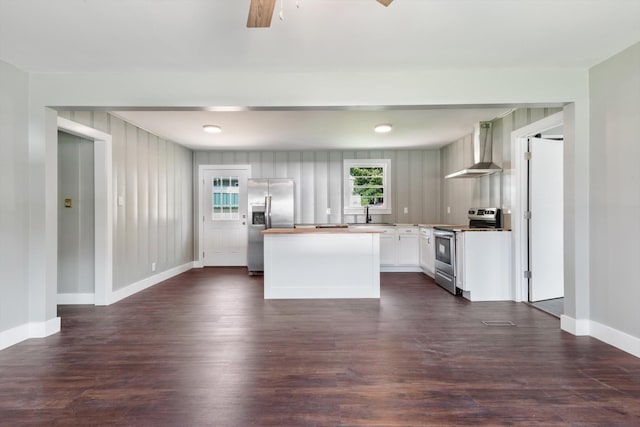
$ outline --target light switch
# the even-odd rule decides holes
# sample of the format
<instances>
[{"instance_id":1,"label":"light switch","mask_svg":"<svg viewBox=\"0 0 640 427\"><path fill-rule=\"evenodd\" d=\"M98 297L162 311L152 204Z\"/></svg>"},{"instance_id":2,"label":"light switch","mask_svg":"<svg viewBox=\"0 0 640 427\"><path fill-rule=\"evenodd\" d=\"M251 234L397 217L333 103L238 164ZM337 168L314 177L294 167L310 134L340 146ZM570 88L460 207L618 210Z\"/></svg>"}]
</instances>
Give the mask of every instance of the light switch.
<instances>
[{"instance_id":1,"label":"light switch","mask_svg":"<svg viewBox=\"0 0 640 427\"><path fill-rule=\"evenodd\" d=\"M404 214L408 214L408 207L404 207Z\"/></svg>"},{"instance_id":2,"label":"light switch","mask_svg":"<svg viewBox=\"0 0 640 427\"><path fill-rule=\"evenodd\" d=\"M118 196L118 202L117 202L119 207L125 206L124 205L124 197L122 196Z\"/></svg>"},{"instance_id":3,"label":"light switch","mask_svg":"<svg viewBox=\"0 0 640 427\"><path fill-rule=\"evenodd\" d=\"M448 206L447 209L447 214L450 214L451 212L451 207Z\"/></svg>"},{"instance_id":4,"label":"light switch","mask_svg":"<svg viewBox=\"0 0 640 427\"><path fill-rule=\"evenodd\" d=\"M71 198L68 198L64 199L64 207L67 208L71 208L72 206L72 200Z\"/></svg>"}]
</instances>

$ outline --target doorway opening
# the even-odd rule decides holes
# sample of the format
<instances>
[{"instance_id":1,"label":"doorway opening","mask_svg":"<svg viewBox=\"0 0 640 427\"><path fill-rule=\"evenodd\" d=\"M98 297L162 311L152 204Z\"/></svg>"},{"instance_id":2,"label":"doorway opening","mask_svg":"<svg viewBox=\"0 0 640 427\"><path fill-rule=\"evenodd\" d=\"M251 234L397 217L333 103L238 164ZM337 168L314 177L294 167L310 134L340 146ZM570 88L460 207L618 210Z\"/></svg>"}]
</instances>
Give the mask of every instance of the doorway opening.
<instances>
[{"instance_id":1,"label":"doorway opening","mask_svg":"<svg viewBox=\"0 0 640 427\"><path fill-rule=\"evenodd\" d=\"M95 304L95 220L94 152L93 141L58 130L58 258L57 281L57 304Z\"/></svg>"},{"instance_id":2,"label":"doorway opening","mask_svg":"<svg viewBox=\"0 0 640 427\"><path fill-rule=\"evenodd\" d=\"M93 302L89 301L91 293L78 292L75 297L66 297L65 303L107 305L111 303L112 295L113 257L112 233L113 227L112 160L112 136L92 128L57 116L57 124L58 132L72 136L79 137L92 144L93 152L93 220ZM63 197L58 188L58 195ZM70 203L73 207L73 198Z\"/></svg>"},{"instance_id":3,"label":"doorway opening","mask_svg":"<svg viewBox=\"0 0 640 427\"><path fill-rule=\"evenodd\" d=\"M512 215L512 223L514 243L514 253L515 295L517 301L523 301L559 318L564 314L564 263L563 166L563 113L560 112L512 132L512 158L515 169L515 183L512 187L514 204Z\"/></svg>"}]
</instances>

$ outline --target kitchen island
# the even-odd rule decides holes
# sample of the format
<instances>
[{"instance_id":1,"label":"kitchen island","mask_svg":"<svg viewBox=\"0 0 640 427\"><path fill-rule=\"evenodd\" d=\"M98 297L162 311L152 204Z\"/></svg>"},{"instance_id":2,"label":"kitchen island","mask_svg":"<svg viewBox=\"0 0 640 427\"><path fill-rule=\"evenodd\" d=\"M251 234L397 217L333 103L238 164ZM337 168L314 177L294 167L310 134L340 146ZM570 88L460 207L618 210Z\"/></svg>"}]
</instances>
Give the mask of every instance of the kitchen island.
<instances>
[{"instance_id":1,"label":"kitchen island","mask_svg":"<svg viewBox=\"0 0 640 427\"><path fill-rule=\"evenodd\" d=\"M380 298L380 231L376 230L345 228L306 228L276 229L272 228L262 232L264 236L264 299L364 298Z\"/></svg>"}]
</instances>

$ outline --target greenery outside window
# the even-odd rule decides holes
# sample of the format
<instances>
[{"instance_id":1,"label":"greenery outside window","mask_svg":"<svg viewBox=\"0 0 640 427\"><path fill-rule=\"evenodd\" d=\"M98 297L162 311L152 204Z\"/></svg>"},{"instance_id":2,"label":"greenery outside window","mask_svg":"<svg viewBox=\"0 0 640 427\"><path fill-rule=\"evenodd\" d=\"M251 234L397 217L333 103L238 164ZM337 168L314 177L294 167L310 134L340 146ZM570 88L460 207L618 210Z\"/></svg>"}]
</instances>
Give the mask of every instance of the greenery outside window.
<instances>
[{"instance_id":1,"label":"greenery outside window","mask_svg":"<svg viewBox=\"0 0 640 427\"><path fill-rule=\"evenodd\" d=\"M344 214L364 214L368 205L370 214L391 214L390 159L348 159L344 161Z\"/></svg>"}]
</instances>

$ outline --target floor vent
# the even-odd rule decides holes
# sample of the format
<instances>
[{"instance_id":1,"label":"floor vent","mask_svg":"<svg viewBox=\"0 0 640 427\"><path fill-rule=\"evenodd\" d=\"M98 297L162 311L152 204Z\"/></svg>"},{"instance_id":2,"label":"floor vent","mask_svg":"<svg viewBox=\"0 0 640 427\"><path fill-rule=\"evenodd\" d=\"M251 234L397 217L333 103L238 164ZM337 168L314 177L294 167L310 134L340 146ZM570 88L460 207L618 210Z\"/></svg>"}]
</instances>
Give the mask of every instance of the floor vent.
<instances>
[{"instance_id":1,"label":"floor vent","mask_svg":"<svg viewBox=\"0 0 640 427\"><path fill-rule=\"evenodd\" d=\"M482 321L483 324L487 326L516 326L513 322L509 321Z\"/></svg>"}]
</instances>

